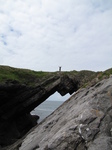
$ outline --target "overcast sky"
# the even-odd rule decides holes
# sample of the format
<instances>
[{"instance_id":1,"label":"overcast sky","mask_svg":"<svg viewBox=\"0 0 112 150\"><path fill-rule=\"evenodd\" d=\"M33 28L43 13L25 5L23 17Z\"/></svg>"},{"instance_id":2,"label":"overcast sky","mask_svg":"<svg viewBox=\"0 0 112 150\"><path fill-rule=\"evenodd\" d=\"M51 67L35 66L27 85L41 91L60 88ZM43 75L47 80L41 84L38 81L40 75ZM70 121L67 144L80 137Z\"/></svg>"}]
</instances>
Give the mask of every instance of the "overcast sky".
<instances>
[{"instance_id":1,"label":"overcast sky","mask_svg":"<svg viewBox=\"0 0 112 150\"><path fill-rule=\"evenodd\" d=\"M8 65L14 67L31 69L36 71L40 70L45 71L57 71L59 66L62 66L62 70L87 70L102 71L112 67L112 0L0 0L0 65Z\"/></svg>"}]
</instances>

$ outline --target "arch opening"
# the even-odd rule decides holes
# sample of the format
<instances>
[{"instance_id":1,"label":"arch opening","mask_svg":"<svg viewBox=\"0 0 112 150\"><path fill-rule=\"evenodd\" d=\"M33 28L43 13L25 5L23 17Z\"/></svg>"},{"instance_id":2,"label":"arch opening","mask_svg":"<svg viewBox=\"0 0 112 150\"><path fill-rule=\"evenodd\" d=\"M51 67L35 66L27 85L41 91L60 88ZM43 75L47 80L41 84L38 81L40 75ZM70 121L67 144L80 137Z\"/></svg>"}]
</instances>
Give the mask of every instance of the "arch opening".
<instances>
[{"instance_id":1,"label":"arch opening","mask_svg":"<svg viewBox=\"0 0 112 150\"><path fill-rule=\"evenodd\" d=\"M36 107L32 112L31 110L31 115L38 115L39 116L38 123L39 123L53 112L61 105L70 97L70 94L66 94L65 96L61 96L58 92L56 92L53 94L42 103Z\"/></svg>"}]
</instances>

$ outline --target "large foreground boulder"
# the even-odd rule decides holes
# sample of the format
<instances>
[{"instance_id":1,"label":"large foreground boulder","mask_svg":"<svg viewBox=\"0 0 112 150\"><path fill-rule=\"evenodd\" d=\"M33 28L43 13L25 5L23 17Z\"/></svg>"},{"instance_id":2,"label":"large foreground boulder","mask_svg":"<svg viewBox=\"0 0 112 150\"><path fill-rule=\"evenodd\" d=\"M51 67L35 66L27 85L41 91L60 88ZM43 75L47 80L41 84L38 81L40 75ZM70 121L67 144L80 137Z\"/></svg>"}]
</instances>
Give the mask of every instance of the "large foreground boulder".
<instances>
[{"instance_id":1,"label":"large foreground boulder","mask_svg":"<svg viewBox=\"0 0 112 150\"><path fill-rule=\"evenodd\" d=\"M20 147L19 150L112 150L112 78L107 79L103 80L92 87L81 89L76 92L76 93L54 112L48 117L44 120L31 132L30 132L22 142Z\"/></svg>"}]
</instances>

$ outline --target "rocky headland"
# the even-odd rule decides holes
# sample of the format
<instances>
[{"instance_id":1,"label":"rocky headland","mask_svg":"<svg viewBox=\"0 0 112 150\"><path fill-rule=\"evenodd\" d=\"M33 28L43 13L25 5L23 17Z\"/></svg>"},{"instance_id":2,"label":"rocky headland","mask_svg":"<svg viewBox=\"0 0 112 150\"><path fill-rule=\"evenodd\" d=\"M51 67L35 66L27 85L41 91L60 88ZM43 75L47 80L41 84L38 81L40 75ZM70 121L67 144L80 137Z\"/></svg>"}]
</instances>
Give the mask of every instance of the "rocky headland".
<instances>
[{"instance_id":1,"label":"rocky headland","mask_svg":"<svg viewBox=\"0 0 112 150\"><path fill-rule=\"evenodd\" d=\"M95 73L96 72L84 71L79 73L59 73L53 74L41 80L36 79L36 77L33 85L28 85L25 79L24 83L14 79L1 80L0 87L0 146L2 150L60 150L58 149L65 150L112 150L112 77L110 77L109 71L103 73L99 72ZM72 94L74 91L75 93L55 111L49 116L40 123L38 125L37 122L40 116L32 116L30 113L32 110L45 100L57 90L62 96L68 93ZM33 76L29 77L28 81L35 78Z\"/></svg>"}]
</instances>

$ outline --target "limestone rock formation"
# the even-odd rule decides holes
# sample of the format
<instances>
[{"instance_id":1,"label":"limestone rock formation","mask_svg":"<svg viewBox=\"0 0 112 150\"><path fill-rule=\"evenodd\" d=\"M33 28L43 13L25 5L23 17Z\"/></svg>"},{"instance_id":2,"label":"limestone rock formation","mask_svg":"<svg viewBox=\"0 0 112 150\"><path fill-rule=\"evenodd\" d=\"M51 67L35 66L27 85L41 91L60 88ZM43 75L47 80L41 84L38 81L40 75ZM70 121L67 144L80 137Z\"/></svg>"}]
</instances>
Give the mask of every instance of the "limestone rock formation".
<instances>
[{"instance_id":1,"label":"limestone rock formation","mask_svg":"<svg viewBox=\"0 0 112 150\"><path fill-rule=\"evenodd\" d=\"M61 106L48 117L44 120L31 132L30 132L22 142L20 147L19 150L112 150L112 78L108 78L110 79L105 79L93 86L88 88L80 89L69 99ZM8 149L10 150L14 150L14 147L10 148Z\"/></svg>"},{"instance_id":2,"label":"limestone rock formation","mask_svg":"<svg viewBox=\"0 0 112 150\"><path fill-rule=\"evenodd\" d=\"M37 124L37 119L40 117L38 116L32 116L31 117L30 112L41 103L44 101L51 95L55 92L57 91L62 95L66 95L64 94L69 93L71 94L78 89L78 82L74 80L73 80L67 76L60 76L56 75L58 76L54 76L48 79L44 82L34 87L29 87L25 85L23 85L16 81L9 81L3 84L0 84L0 146L3 147L4 147L13 143L26 134L31 128Z\"/></svg>"}]
</instances>

